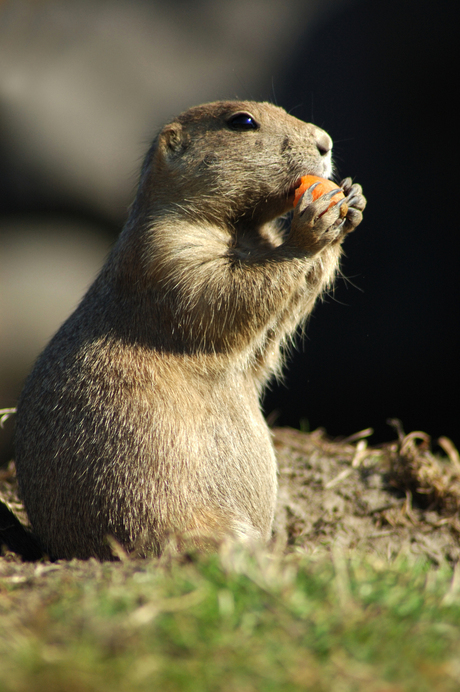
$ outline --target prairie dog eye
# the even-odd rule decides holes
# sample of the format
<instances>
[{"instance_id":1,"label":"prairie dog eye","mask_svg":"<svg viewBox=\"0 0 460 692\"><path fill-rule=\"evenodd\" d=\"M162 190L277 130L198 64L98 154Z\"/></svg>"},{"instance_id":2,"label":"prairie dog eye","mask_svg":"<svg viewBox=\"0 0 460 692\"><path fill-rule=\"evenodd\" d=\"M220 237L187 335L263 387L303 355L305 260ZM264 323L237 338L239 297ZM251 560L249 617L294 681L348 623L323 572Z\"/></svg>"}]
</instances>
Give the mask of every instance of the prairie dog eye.
<instances>
[{"instance_id":1,"label":"prairie dog eye","mask_svg":"<svg viewBox=\"0 0 460 692\"><path fill-rule=\"evenodd\" d=\"M248 113L244 112L240 112L233 115L227 121L230 128L234 130L252 130L259 129L259 125L256 121L253 116Z\"/></svg>"}]
</instances>

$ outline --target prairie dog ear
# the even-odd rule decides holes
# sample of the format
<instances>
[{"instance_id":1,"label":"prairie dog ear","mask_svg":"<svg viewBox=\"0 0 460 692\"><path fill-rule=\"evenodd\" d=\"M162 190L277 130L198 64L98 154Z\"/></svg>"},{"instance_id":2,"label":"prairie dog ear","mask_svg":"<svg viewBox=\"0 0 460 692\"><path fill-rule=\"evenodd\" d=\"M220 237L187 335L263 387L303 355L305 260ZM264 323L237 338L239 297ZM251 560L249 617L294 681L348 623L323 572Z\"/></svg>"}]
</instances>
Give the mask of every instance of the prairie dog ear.
<instances>
[{"instance_id":1,"label":"prairie dog ear","mask_svg":"<svg viewBox=\"0 0 460 692\"><path fill-rule=\"evenodd\" d=\"M179 123L172 123L164 128L159 137L159 148L163 150L164 154L168 156L181 153L186 146L186 137L181 124Z\"/></svg>"}]
</instances>

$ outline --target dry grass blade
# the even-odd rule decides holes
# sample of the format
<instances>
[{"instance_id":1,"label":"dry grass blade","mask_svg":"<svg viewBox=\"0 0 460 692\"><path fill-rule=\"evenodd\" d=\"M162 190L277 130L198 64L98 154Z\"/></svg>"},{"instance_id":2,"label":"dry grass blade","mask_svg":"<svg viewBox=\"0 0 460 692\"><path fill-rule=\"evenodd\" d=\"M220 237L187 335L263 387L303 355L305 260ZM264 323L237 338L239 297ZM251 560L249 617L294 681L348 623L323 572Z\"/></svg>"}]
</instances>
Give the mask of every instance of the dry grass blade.
<instances>
[{"instance_id":1,"label":"dry grass blade","mask_svg":"<svg viewBox=\"0 0 460 692\"><path fill-rule=\"evenodd\" d=\"M7 408L3 409L0 409L0 428L2 428L4 424L8 419L10 417L16 413L16 409L14 408Z\"/></svg>"},{"instance_id":2,"label":"dry grass blade","mask_svg":"<svg viewBox=\"0 0 460 692\"><path fill-rule=\"evenodd\" d=\"M460 507L460 463L455 463L458 458L458 452L451 441L441 437L440 444L448 454L450 462L435 455L431 450L431 438L425 433L416 431L399 438L397 442L387 445L385 449L389 466L389 476L391 484L404 492L409 491L426 507L435 510L444 515L451 516L458 514Z\"/></svg>"}]
</instances>

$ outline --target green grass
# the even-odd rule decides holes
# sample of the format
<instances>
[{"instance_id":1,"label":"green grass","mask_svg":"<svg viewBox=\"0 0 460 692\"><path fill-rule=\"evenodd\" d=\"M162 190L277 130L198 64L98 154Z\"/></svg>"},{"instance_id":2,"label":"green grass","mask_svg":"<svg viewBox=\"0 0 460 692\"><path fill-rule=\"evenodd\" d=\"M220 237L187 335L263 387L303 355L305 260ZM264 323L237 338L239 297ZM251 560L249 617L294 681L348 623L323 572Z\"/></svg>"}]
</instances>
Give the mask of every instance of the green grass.
<instances>
[{"instance_id":1,"label":"green grass","mask_svg":"<svg viewBox=\"0 0 460 692\"><path fill-rule=\"evenodd\" d=\"M429 563L400 560L388 565L363 555L321 554L311 557L295 555L280 558L264 552L253 555L230 548L220 555L202 556L189 561L163 560L128 561L121 563L73 562L60 565L14 566L0 577L0 691L9 692L92 692L185 691L260 692L308 690L330 692L425 692L460 690L460 575L446 565L435 570Z\"/></svg>"}]
</instances>

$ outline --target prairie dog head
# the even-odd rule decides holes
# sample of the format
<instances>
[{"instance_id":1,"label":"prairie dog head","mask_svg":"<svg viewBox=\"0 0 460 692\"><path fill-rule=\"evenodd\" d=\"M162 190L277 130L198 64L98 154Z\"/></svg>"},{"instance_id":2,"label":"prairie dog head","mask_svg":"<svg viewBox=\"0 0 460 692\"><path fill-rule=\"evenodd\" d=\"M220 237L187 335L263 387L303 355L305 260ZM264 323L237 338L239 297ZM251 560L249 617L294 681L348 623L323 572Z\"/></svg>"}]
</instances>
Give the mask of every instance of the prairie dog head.
<instances>
[{"instance_id":1,"label":"prairie dog head","mask_svg":"<svg viewBox=\"0 0 460 692\"><path fill-rule=\"evenodd\" d=\"M292 208L293 191L300 176L311 174L328 178L332 172L332 141L327 133L314 125L298 120L283 109L268 103L236 101L221 101L194 107L180 115L162 129L148 153L144 164L141 186L146 203L174 209L193 209L199 216L232 224L249 215L257 222L263 223L279 216Z\"/></svg>"}]
</instances>

